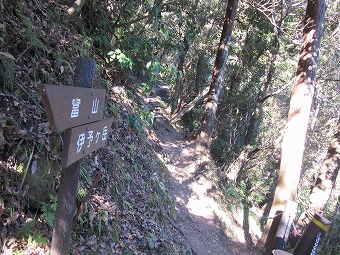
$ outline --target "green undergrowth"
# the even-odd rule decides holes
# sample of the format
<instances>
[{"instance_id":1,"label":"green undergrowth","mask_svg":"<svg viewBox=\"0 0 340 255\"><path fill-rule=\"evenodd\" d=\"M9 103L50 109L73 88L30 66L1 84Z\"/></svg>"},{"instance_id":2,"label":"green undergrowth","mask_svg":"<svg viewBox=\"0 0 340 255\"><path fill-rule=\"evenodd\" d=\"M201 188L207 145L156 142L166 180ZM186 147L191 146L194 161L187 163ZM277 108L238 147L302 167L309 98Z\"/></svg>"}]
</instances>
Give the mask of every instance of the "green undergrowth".
<instances>
[{"instance_id":1,"label":"green undergrowth","mask_svg":"<svg viewBox=\"0 0 340 255\"><path fill-rule=\"evenodd\" d=\"M139 251L149 254L157 254L161 253L170 254L176 249L169 239L165 226L168 217L174 212L170 195L167 189L168 173L162 160L155 153L159 148L148 136L146 131L153 127L149 119L139 115L140 102L135 96L131 101L124 96L128 95L132 98L131 90L120 93L121 100L129 103L124 110L122 102L113 100L106 110L108 115L114 113L115 119L112 129L112 134L108 146L102 149L100 153L83 160L83 166L81 171L78 197L80 202L100 169L103 174L91 202L87 203L83 212L78 218L75 225L74 240L100 237L101 242L95 242L92 248L96 247L104 249L105 243L113 244L127 253ZM81 250L84 244L75 241L72 249ZM98 165L93 164L97 159ZM139 119L132 119L138 115ZM128 117L132 118L127 121Z\"/></svg>"},{"instance_id":2,"label":"green undergrowth","mask_svg":"<svg viewBox=\"0 0 340 255\"><path fill-rule=\"evenodd\" d=\"M129 78L135 68L132 58L121 50L110 37L110 31L106 34L91 30L85 22L105 22L107 16L100 20L90 16L86 19L80 18L70 22L66 18L65 6L52 1L34 3L30 1L11 4L0 10L0 24L7 24L0 27L0 90L1 95L0 110L0 188L0 214L1 222L6 222L1 231L6 231L6 238L1 240L0 253L10 250L15 254L25 254L27 249L40 254L48 254L56 208L61 168L60 163L63 141L63 133L53 133L50 129L37 87L38 84L72 85L76 62L79 57L91 57L97 63L94 87L106 89L105 118L113 117L112 129L106 146L82 160L76 205L77 209L83 204L83 209L73 224L71 248L72 254L179 254L180 246L172 242L167 224L167 219L174 216L174 210L168 189L168 173L164 164L161 151L156 138L149 136L155 121L155 115L142 99L153 92L151 86L157 78L153 72L157 69L149 67L144 70L149 73L139 81ZM87 198L88 193L98 173L101 172L99 183ZM146 77L152 77L153 81L146 81ZM109 28L109 24L101 24L105 27Z\"/></svg>"}]
</instances>

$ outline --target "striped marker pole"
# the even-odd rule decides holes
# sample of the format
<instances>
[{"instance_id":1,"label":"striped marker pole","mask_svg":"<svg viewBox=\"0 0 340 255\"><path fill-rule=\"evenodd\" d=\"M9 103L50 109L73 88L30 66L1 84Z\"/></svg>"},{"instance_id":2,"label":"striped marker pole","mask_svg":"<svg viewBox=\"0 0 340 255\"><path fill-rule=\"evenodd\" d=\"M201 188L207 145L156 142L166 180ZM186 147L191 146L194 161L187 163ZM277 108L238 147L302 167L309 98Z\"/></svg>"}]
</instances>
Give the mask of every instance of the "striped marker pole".
<instances>
[{"instance_id":1,"label":"striped marker pole","mask_svg":"<svg viewBox=\"0 0 340 255\"><path fill-rule=\"evenodd\" d=\"M317 237L319 242L320 241L324 235L328 232L331 225L331 222L320 214L316 213L304 232L302 236L294 248L293 254L296 255L300 255L311 254L316 243Z\"/></svg>"}]
</instances>

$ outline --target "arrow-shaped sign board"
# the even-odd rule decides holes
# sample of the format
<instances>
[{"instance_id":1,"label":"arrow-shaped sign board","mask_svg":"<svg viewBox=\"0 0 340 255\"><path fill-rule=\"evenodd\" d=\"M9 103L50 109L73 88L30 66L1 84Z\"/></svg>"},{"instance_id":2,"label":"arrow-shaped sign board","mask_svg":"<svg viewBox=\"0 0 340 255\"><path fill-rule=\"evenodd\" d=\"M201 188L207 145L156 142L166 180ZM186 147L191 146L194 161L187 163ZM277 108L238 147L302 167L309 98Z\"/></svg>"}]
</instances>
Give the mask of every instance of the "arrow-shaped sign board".
<instances>
[{"instance_id":1,"label":"arrow-shaped sign board","mask_svg":"<svg viewBox=\"0 0 340 255\"><path fill-rule=\"evenodd\" d=\"M111 118L72 128L66 130L64 140L64 145L62 155L61 163L62 167L66 168L73 163L79 160L83 157L100 148L105 145L108 135L111 129L111 125L114 119Z\"/></svg>"},{"instance_id":2,"label":"arrow-shaped sign board","mask_svg":"<svg viewBox=\"0 0 340 255\"><path fill-rule=\"evenodd\" d=\"M76 87L57 85L39 85L39 91L42 97L43 103L46 110L49 122L53 131L62 131L66 129L88 123L94 122L102 119L103 115L105 96L106 91L103 89L97 89Z\"/></svg>"}]
</instances>

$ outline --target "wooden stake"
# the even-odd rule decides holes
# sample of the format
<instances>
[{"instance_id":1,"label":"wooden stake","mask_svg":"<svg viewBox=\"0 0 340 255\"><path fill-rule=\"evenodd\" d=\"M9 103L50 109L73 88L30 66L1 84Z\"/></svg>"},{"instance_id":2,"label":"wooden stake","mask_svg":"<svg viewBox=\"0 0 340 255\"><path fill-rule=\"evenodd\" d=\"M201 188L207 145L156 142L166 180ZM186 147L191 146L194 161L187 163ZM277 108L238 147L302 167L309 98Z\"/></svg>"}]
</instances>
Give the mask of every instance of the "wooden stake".
<instances>
[{"instance_id":1,"label":"wooden stake","mask_svg":"<svg viewBox=\"0 0 340 255\"><path fill-rule=\"evenodd\" d=\"M275 214L274 218L272 219L272 223L270 228L269 230L268 237L266 240L264 247L264 253L268 253L272 251L274 248L274 244L275 234L277 231L283 212L284 211L277 211Z\"/></svg>"},{"instance_id":2,"label":"wooden stake","mask_svg":"<svg viewBox=\"0 0 340 255\"><path fill-rule=\"evenodd\" d=\"M103 172L99 171L93 183L89 189L85 198L80 205L73 219L73 222L75 222L80 214L81 214L85 207L85 204L89 199L92 194L93 189L97 187L99 181L102 174L102 173Z\"/></svg>"},{"instance_id":3,"label":"wooden stake","mask_svg":"<svg viewBox=\"0 0 340 255\"><path fill-rule=\"evenodd\" d=\"M51 251L51 255L63 255L69 254L69 246L71 238L72 222L76 199L80 165L80 161L78 161L73 164L62 171L61 176L59 189L58 196L57 208L54 225L52 239Z\"/></svg>"},{"instance_id":4,"label":"wooden stake","mask_svg":"<svg viewBox=\"0 0 340 255\"><path fill-rule=\"evenodd\" d=\"M294 220L298 204L294 201L288 200L285 207L284 211L281 217L280 223L277 230L274 242L274 248L280 250L284 250L293 221Z\"/></svg>"},{"instance_id":5,"label":"wooden stake","mask_svg":"<svg viewBox=\"0 0 340 255\"><path fill-rule=\"evenodd\" d=\"M313 247L316 242L317 236L321 234L321 238L327 233L331 225L331 222L320 214L316 213L304 232L302 236L294 248L293 254L298 255L300 255L311 254Z\"/></svg>"},{"instance_id":6,"label":"wooden stake","mask_svg":"<svg viewBox=\"0 0 340 255\"><path fill-rule=\"evenodd\" d=\"M57 209L55 219L52 238L51 251L51 255L65 255L69 254L71 236L73 213L74 215L80 168L80 161L77 161L68 167L62 170L58 195ZM95 61L90 59L80 59L77 64L75 75L74 86L81 87L92 87L94 78Z\"/></svg>"}]
</instances>

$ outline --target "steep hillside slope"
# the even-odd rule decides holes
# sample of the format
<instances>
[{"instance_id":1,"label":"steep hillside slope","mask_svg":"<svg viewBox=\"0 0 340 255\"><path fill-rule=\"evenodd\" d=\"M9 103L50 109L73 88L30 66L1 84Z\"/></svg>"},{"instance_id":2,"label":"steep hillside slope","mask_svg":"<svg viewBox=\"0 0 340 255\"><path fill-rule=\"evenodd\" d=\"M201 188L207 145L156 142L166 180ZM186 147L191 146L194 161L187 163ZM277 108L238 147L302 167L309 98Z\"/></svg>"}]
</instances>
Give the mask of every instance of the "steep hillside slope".
<instances>
[{"instance_id":1,"label":"steep hillside slope","mask_svg":"<svg viewBox=\"0 0 340 255\"><path fill-rule=\"evenodd\" d=\"M0 214L1 250L6 254L44 254L49 250L61 168L60 157L63 144L63 134L51 132L37 87L39 84L72 85L76 60L84 55L97 61L95 87L107 89L105 117L115 117L107 146L83 159L77 201L78 207L84 199L99 171L102 173L99 182L85 208L74 224L71 249L73 254L91 254L96 251L101 254L170 253L176 252L181 246L172 242L165 224L167 215L171 215L173 209L170 196L166 188L167 178L161 150L156 137L152 135L153 114L143 103L136 84L117 68L106 63L98 53L97 49L86 43L86 35L79 33L79 24L75 21L69 21L65 14L68 7L53 1L5 1L0 10L0 82L1 87L0 114L1 118L0 133Z\"/></svg>"},{"instance_id":2,"label":"steep hillside slope","mask_svg":"<svg viewBox=\"0 0 340 255\"><path fill-rule=\"evenodd\" d=\"M0 1L0 192L0 249L3 254L45 254L49 251L56 208L61 168L60 163L64 134L51 131L38 89L39 84L72 85L78 57L87 57L95 60L97 64L94 87L106 90L105 118L113 117L112 131L108 136L108 142L106 146L82 160L78 188L77 207L84 203L85 207L73 224L71 254L254 254L251 245L256 235L243 229L242 218L226 218L225 213L211 205L214 190L212 166L208 158L202 162L202 155L197 154L193 145L182 142L183 134L175 130L166 120L168 105L160 98L167 95L167 88L155 82L153 90L143 88L139 80L117 62L106 61L101 51L86 32L85 25L77 20L69 20L66 14L68 6L52 1ZM191 202L201 204L200 210L208 215L199 217L187 203ZM189 187L202 184L202 194ZM86 195L92 188L91 196L87 200ZM249 222L249 215L243 219ZM96 177L100 181L95 184Z\"/></svg>"}]
</instances>

